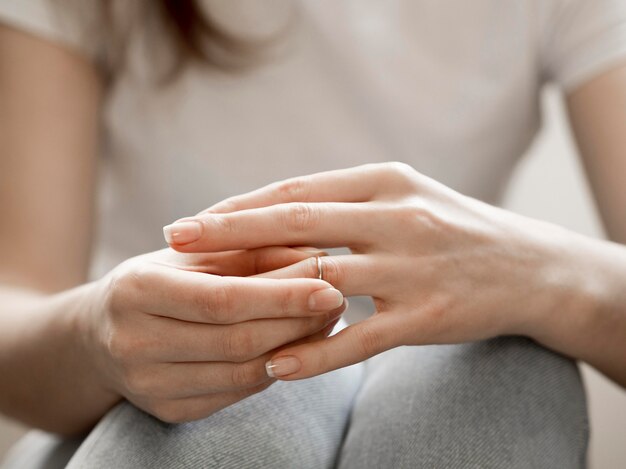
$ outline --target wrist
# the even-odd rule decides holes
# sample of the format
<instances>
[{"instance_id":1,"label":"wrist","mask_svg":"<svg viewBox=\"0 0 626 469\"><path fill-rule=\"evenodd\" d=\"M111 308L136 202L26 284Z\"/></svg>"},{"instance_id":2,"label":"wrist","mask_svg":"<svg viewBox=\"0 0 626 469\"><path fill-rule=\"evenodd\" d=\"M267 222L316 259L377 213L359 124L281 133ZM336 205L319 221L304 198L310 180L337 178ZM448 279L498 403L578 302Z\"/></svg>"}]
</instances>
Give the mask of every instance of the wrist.
<instances>
[{"instance_id":1,"label":"wrist","mask_svg":"<svg viewBox=\"0 0 626 469\"><path fill-rule=\"evenodd\" d=\"M101 332L101 326L98 322L99 315L96 308L103 304L100 282L93 282L81 286L74 290L76 296L72 307L68 312L66 320L72 346L77 357L80 357L80 363L76 363L82 371L82 379L93 387L93 391L98 393L103 403L110 401L111 405L119 400L121 396L113 388L107 379L106 367L101 356L98 338Z\"/></svg>"},{"instance_id":2,"label":"wrist","mask_svg":"<svg viewBox=\"0 0 626 469\"><path fill-rule=\"evenodd\" d=\"M502 302L497 307L499 312L503 311L507 316L504 334L521 335L543 342L546 335L558 328L558 323L564 318L560 312L571 310L572 307L581 309L594 308L587 302L592 302L595 295L586 293L580 274L581 268L574 243L580 236L555 225L495 208L499 212L502 230L498 230L497 242L505 247L501 252L503 270L497 276L504 282L501 286L506 292L501 298Z\"/></svg>"},{"instance_id":3,"label":"wrist","mask_svg":"<svg viewBox=\"0 0 626 469\"><path fill-rule=\"evenodd\" d=\"M7 359L3 365L3 374L8 376L6 389L8 398L8 407L3 409L11 416L28 424L45 430L68 435L82 432L90 428L119 398L102 387L94 370L88 354L84 352L81 330L77 326L77 312L85 306L85 291L90 287L83 286L55 294L34 296L18 306L18 312L9 323L11 341L5 344Z\"/></svg>"},{"instance_id":4,"label":"wrist","mask_svg":"<svg viewBox=\"0 0 626 469\"><path fill-rule=\"evenodd\" d=\"M626 387L625 361L626 348L626 248L622 245L590 238L544 223L527 222L526 249L539 255L530 257L541 262L528 262L533 267L525 273L528 288L523 288L524 294L514 315L518 320L519 328L512 333L528 336L544 346L564 355L587 362L617 382ZM517 276L517 282L524 281L523 276Z\"/></svg>"},{"instance_id":5,"label":"wrist","mask_svg":"<svg viewBox=\"0 0 626 469\"><path fill-rule=\"evenodd\" d=\"M580 358L579 346L583 336L592 334L610 295L608 290L611 283L607 277L605 258L602 242L585 237L558 227L554 226L542 244L542 264L534 278L537 291L537 300L532 303L532 309L527 312L524 334L545 346L571 356Z\"/></svg>"}]
</instances>

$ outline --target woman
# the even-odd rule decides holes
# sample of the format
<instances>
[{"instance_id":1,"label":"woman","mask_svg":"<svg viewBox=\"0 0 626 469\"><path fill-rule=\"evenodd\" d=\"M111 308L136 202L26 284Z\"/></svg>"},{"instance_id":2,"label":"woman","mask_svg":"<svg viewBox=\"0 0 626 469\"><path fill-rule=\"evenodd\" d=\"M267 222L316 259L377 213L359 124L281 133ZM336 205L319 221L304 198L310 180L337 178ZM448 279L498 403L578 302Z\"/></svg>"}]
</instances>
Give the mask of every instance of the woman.
<instances>
[{"instance_id":1,"label":"woman","mask_svg":"<svg viewBox=\"0 0 626 469\"><path fill-rule=\"evenodd\" d=\"M2 137L2 309L0 333L3 413L52 433L73 436L94 428L85 439L65 440L41 433L30 434L16 449L8 465L42 467L69 462L69 467L331 467L575 467L584 465L587 438L584 396L575 364L563 355L587 361L621 384L626 384L624 287L626 250L620 245L592 240L488 206L496 202L513 167L539 127L538 104L542 83L554 80L566 93L571 117L609 234L617 242L626 240L621 183L626 115L626 9L620 0L432 2L205 2L203 9L190 2L117 3L13 2L0 2L0 130ZM378 313L326 340L347 304L342 296L372 295ZM172 249L163 249L158 227L267 182L338 168L356 167L292 180L229 199L163 230ZM348 246L355 255L325 257L318 247ZM353 367L343 368L398 345L452 344L395 349ZM103 159L95 158L103 141Z\"/></svg>"}]
</instances>

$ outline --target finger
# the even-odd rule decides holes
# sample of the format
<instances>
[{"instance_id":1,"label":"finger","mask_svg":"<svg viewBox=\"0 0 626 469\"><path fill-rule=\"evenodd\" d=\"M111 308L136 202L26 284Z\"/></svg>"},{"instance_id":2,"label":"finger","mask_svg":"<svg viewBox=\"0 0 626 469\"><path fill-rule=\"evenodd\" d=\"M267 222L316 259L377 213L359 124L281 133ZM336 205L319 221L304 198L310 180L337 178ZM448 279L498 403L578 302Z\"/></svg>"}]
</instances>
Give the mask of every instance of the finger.
<instances>
[{"instance_id":1,"label":"finger","mask_svg":"<svg viewBox=\"0 0 626 469\"><path fill-rule=\"evenodd\" d=\"M327 256L319 259L319 265L316 257L310 258L283 268L259 274L255 277L260 278L286 279L291 278L319 278L321 266L323 280L329 283L342 292L346 296L354 296L361 295L379 297L388 295L396 282L392 276L394 272L393 263L385 257L378 255L375 261L372 255L353 254L340 256Z\"/></svg>"},{"instance_id":2,"label":"finger","mask_svg":"<svg viewBox=\"0 0 626 469\"><path fill-rule=\"evenodd\" d=\"M208 214L165 227L164 232L167 240L172 248L181 252L210 252L254 248L279 245L287 246L302 245L313 245L321 247L358 247L370 244L373 237L377 239L385 235L380 211L372 204L362 203L289 203L225 214Z\"/></svg>"},{"instance_id":3,"label":"finger","mask_svg":"<svg viewBox=\"0 0 626 469\"><path fill-rule=\"evenodd\" d=\"M273 351L248 361L240 363L226 362L201 362L169 363L161 365L161 371L151 372L151 380L155 383L154 388L164 388L159 383L167 383L167 388L165 392L161 392L157 397L171 399L178 399L203 395L238 391L257 387L271 380L265 370L265 363L271 358ZM304 341L310 341L319 340L328 336L339 320L338 317L321 330L291 344L305 343Z\"/></svg>"},{"instance_id":4,"label":"finger","mask_svg":"<svg viewBox=\"0 0 626 469\"><path fill-rule=\"evenodd\" d=\"M288 248L281 246L273 246L271 247L255 249L248 251L252 253L253 263L250 275L254 275L282 268L312 257L323 257L328 256L328 253L322 250L311 247Z\"/></svg>"},{"instance_id":5,"label":"finger","mask_svg":"<svg viewBox=\"0 0 626 469\"><path fill-rule=\"evenodd\" d=\"M236 250L211 253L181 253L173 251L180 258L173 258L174 262L164 263L166 265L189 271L200 272L223 276L250 276L277 269L296 263L310 257L328 255L323 251L312 247L304 248L295 248L279 246L273 246L249 250Z\"/></svg>"},{"instance_id":6,"label":"finger","mask_svg":"<svg viewBox=\"0 0 626 469\"><path fill-rule=\"evenodd\" d=\"M224 213L291 202L363 202L373 199L381 182L380 165L370 164L352 168L329 171L279 181L248 193L228 198L199 213L198 215L209 213Z\"/></svg>"},{"instance_id":7,"label":"finger","mask_svg":"<svg viewBox=\"0 0 626 469\"><path fill-rule=\"evenodd\" d=\"M160 362L193 362L226 361L239 363L251 360L281 346L318 332L342 314L345 309L343 305L333 311L318 317L306 318L253 320L226 326L219 326L168 320L164 320L155 326L151 334L145 339L144 354L150 359Z\"/></svg>"},{"instance_id":8,"label":"finger","mask_svg":"<svg viewBox=\"0 0 626 469\"><path fill-rule=\"evenodd\" d=\"M325 281L310 279L288 279L282 280L244 277L222 277L162 267L143 273L137 273L131 281L134 285L124 291L128 301L144 313L198 323L231 324L256 319L313 316L330 311L340 306L343 300L342 294Z\"/></svg>"},{"instance_id":9,"label":"finger","mask_svg":"<svg viewBox=\"0 0 626 469\"><path fill-rule=\"evenodd\" d=\"M368 319L347 327L335 335L319 341L287 348L282 350L271 359L266 365L267 375L283 380L293 380L306 378L319 375L330 371L361 362L375 355L400 344L399 337L403 331L398 330L399 326L396 318L389 314L378 314Z\"/></svg>"},{"instance_id":10,"label":"finger","mask_svg":"<svg viewBox=\"0 0 626 469\"><path fill-rule=\"evenodd\" d=\"M156 374L155 379L167 383L167 390L158 397L169 399L181 399L191 397L245 390L259 386L271 380L265 371L264 364L270 357L268 353L255 359L243 363L221 362L195 362L166 364L164 370Z\"/></svg>"}]
</instances>

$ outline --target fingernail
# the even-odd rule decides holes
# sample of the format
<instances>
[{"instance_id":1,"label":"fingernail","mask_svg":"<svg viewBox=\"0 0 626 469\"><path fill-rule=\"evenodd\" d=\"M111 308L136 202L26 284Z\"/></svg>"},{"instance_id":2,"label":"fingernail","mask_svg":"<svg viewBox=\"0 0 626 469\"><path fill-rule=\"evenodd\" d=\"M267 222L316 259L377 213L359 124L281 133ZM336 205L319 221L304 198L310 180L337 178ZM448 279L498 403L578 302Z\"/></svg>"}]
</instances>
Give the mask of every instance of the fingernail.
<instances>
[{"instance_id":1,"label":"fingernail","mask_svg":"<svg viewBox=\"0 0 626 469\"><path fill-rule=\"evenodd\" d=\"M198 240L202 233L202 224L198 221L183 221L168 225L163 227L163 233L166 241L170 244L187 244Z\"/></svg>"},{"instance_id":2,"label":"fingernail","mask_svg":"<svg viewBox=\"0 0 626 469\"><path fill-rule=\"evenodd\" d=\"M334 288L328 288L313 292L309 297L308 304L311 311L328 311L339 307L343 304L344 298L341 292Z\"/></svg>"},{"instance_id":3,"label":"fingernail","mask_svg":"<svg viewBox=\"0 0 626 469\"><path fill-rule=\"evenodd\" d=\"M301 364L297 358L293 356L284 356L269 361L265 364L267 375L271 378L275 378L284 376L295 373L300 370Z\"/></svg>"}]
</instances>

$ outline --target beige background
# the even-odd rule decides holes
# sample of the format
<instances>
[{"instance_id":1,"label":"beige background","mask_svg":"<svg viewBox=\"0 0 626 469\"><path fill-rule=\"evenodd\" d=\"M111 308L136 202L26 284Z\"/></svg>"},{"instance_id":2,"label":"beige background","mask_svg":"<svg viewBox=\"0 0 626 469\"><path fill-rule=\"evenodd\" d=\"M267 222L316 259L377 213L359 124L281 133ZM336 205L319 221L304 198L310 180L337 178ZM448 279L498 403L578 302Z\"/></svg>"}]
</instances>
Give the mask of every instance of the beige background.
<instances>
[{"instance_id":1,"label":"beige background","mask_svg":"<svg viewBox=\"0 0 626 469\"><path fill-rule=\"evenodd\" d=\"M553 91L547 91L545 100L546 116L546 127L520 165L508 192L505 205L515 211L531 216L551 221L591 236L602 236L602 232L582 173L564 120L562 107L558 94ZM583 366L583 373L588 391L592 430L590 462L593 469L626 467L626 392L609 382L593 370ZM4 454L9 446L23 431L20 426L6 422L0 418L0 456Z\"/></svg>"},{"instance_id":2,"label":"beige background","mask_svg":"<svg viewBox=\"0 0 626 469\"><path fill-rule=\"evenodd\" d=\"M520 165L507 195L505 205L509 208L520 213L556 223L589 236L602 237L602 230L569 132L560 98L554 90L547 90L544 101L546 124L544 130ZM626 392L610 382L589 367L583 366L583 373L588 393L592 433L590 463L592 469L617 468L626 467Z\"/></svg>"}]
</instances>

